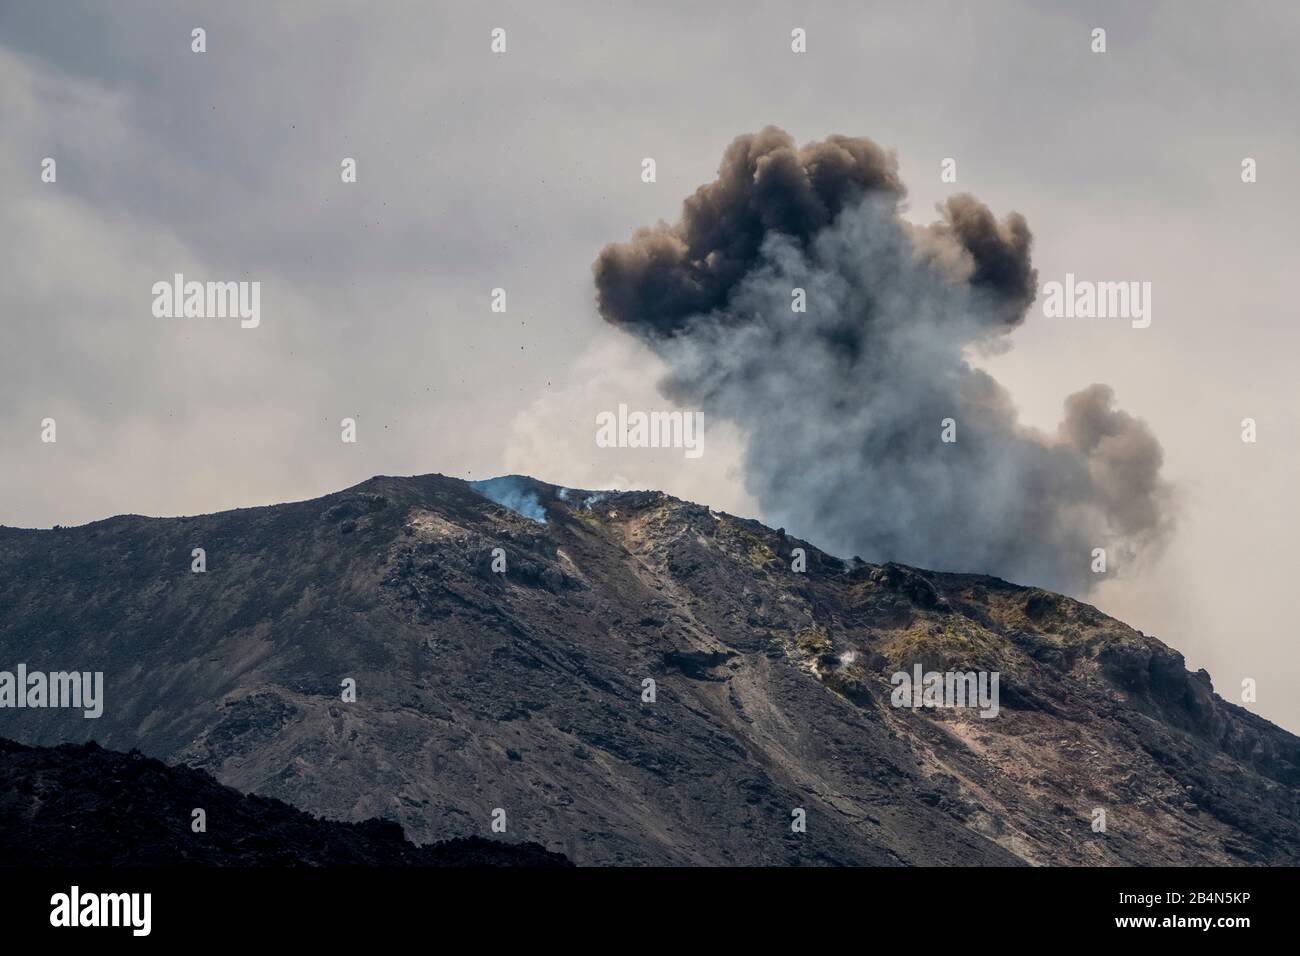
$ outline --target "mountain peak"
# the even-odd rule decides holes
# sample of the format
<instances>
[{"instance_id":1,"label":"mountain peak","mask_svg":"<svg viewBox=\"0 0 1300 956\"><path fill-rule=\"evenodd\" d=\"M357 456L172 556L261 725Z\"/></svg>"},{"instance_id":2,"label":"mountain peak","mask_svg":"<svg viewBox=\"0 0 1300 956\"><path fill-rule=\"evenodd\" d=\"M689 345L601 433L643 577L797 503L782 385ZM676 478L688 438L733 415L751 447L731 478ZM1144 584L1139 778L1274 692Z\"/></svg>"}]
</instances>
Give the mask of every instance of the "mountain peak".
<instances>
[{"instance_id":1,"label":"mountain peak","mask_svg":"<svg viewBox=\"0 0 1300 956\"><path fill-rule=\"evenodd\" d=\"M104 716L50 708L6 711L6 735L34 745L88 740L206 769L221 782L339 820L395 819L420 843L488 832L495 810L504 810L509 837L538 842L581 863L1297 863L1300 853L1292 790L1300 781L1300 739L1216 695L1206 672L1188 673L1180 653L1082 602L982 575L945 573L834 557L777 529L653 491L575 490L518 475L478 480L380 476L315 500L187 518L120 518L65 530L0 533L0 638L13 667L104 672ZM901 691L900 675L966 675L993 707L934 706ZM204 549L206 569L194 571L193 549ZM791 830L800 809L807 829Z\"/></svg>"}]
</instances>

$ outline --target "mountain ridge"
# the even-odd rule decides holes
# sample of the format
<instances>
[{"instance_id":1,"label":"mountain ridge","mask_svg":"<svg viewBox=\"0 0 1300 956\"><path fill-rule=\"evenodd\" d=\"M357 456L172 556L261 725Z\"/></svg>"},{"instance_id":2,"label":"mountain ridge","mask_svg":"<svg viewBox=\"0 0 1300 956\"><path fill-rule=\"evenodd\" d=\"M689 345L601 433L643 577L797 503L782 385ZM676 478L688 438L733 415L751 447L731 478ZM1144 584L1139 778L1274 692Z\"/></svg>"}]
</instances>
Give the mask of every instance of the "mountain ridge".
<instances>
[{"instance_id":1,"label":"mountain ridge","mask_svg":"<svg viewBox=\"0 0 1300 956\"><path fill-rule=\"evenodd\" d=\"M1208 673L1188 674L1178 652L1081 602L995 578L841 560L763 524L651 491L587 492L511 475L478 484L432 475L380 477L310 500L170 519L120 516L73 528L0 530L0 665L104 670L107 704L99 722L56 711L0 711L0 734L41 745L89 740L207 769L221 782L337 819L393 818L420 842L486 832L493 810L505 809L509 830L583 863L1294 863L1300 860L1300 739L1214 694ZM1000 716L891 707L890 673L923 669L1000 672ZM483 495L491 481L535 498L546 519L538 522ZM206 549L207 572L190 572L192 548ZM341 681L356 680L356 703L340 700ZM807 832L790 830L795 808L806 810ZM806 572L790 570L795 547L805 549ZM643 702L644 679L656 680L657 700ZM1092 830L1096 809L1106 811L1106 832Z\"/></svg>"},{"instance_id":2,"label":"mountain ridge","mask_svg":"<svg viewBox=\"0 0 1300 956\"><path fill-rule=\"evenodd\" d=\"M203 770L169 766L140 754L106 751L93 743L31 749L0 737L0 866L213 866L552 867L572 865L561 856L549 853L536 844L509 844L476 836L416 847L395 823L376 819L346 823L317 819L280 801L241 794L218 783ZM196 830L196 811L202 810L202 826Z\"/></svg>"}]
</instances>

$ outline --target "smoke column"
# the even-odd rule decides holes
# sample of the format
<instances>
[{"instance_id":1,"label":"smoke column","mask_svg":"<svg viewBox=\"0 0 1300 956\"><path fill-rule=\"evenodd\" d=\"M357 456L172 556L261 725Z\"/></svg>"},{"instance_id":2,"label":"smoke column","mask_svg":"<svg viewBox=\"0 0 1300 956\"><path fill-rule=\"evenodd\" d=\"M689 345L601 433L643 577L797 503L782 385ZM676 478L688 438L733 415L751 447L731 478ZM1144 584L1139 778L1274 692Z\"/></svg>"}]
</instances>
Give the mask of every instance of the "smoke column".
<instances>
[{"instance_id":1,"label":"smoke column","mask_svg":"<svg viewBox=\"0 0 1300 956\"><path fill-rule=\"evenodd\" d=\"M725 152L717 178L686 199L680 222L641 229L628 242L605 247L593 266L599 311L608 322L644 340L670 366L660 390L680 405L733 421L746 433L745 480L769 523L780 524L834 553L945 570L981 572L1079 595L1101 578L1091 570L1093 548L1106 548L1109 572L1161 547L1172 526L1168 487L1160 476L1162 448L1145 424L1115 407L1111 388L1097 383L1068 397L1055 435L1022 426L1006 389L966 360L967 353L1004 350L1037 294L1028 225L1015 213L999 221L983 204L966 194L947 200L936 223L920 228L901 217L904 191L893 156L867 139L837 136L799 148L785 132L771 127L736 139ZM941 421L955 421L956 442L941 442ZM794 289L806 290L806 313L793 312Z\"/></svg>"}]
</instances>

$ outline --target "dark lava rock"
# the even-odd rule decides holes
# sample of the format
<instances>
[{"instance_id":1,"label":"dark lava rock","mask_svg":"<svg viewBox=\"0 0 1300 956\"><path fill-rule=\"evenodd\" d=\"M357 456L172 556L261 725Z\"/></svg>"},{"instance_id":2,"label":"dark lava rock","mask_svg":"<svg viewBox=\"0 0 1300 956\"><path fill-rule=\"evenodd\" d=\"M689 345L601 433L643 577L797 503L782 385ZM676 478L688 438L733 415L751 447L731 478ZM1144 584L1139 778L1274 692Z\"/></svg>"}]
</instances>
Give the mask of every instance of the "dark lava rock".
<instances>
[{"instance_id":1,"label":"dark lava rock","mask_svg":"<svg viewBox=\"0 0 1300 956\"><path fill-rule=\"evenodd\" d=\"M319 819L277 800L241 794L216 782L208 773L186 767L171 767L133 751L127 754L103 749L93 743L31 749L0 737L0 866L210 866L551 867L572 865L563 855L549 852L536 843L506 844L475 836L418 847L408 841L398 823L374 819L349 824ZM193 832L194 809L204 810L206 832Z\"/></svg>"}]
</instances>

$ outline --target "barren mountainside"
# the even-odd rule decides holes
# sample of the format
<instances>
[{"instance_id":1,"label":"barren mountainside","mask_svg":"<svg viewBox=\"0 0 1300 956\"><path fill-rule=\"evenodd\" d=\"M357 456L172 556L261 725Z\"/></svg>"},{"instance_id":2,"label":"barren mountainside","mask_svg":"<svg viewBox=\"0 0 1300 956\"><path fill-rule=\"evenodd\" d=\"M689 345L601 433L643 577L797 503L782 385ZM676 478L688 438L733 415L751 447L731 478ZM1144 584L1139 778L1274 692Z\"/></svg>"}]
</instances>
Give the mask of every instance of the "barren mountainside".
<instances>
[{"instance_id":1,"label":"barren mountainside","mask_svg":"<svg viewBox=\"0 0 1300 956\"><path fill-rule=\"evenodd\" d=\"M588 493L516 477L476 485L437 476L378 478L316 500L188 518L117 517L79 528L0 531L0 669L104 671L104 715L95 721L74 710L0 709L0 734L34 746L87 741L206 769L222 783L337 820L393 819L419 843L489 833L494 809L506 811L508 841L535 841L580 863L818 864L1085 864L1300 863L1300 739L1216 695L1206 672L1189 673L1177 651L1076 600L987 577L839 560L779 531L656 492ZM974 710L893 708L890 674L922 669L999 671L1000 713L986 720ZM207 572L191 572L192 549L206 550ZM792 809L806 810L807 832L791 832ZM790 569L796 547L808 555L804 574ZM356 681L355 703L340 698L347 678ZM1106 832L1092 830L1096 808L1106 811ZM655 701L643 701L644 679L655 680Z\"/></svg>"}]
</instances>

